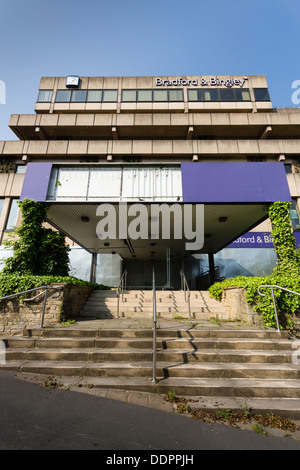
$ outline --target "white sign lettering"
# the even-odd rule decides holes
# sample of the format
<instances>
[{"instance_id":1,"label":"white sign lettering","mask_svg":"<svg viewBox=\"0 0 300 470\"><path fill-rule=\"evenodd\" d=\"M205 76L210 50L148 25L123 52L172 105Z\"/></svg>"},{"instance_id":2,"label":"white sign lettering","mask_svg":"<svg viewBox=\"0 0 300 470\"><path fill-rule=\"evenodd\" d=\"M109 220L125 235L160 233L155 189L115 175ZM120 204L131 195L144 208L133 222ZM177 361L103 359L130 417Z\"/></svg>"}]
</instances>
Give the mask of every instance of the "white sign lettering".
<instances>
[{"instance_id":1,"label":"white sign lettering","mask_svg":"<svg viewBox=\"0 0 300 470\"><path fill-rule=\"evenodd\" d=\"M203 78L199 79L198 78L194 79L184 79L179 77L172 80L164 80L160 78L156 78L156 86L216 86L224 86L228 88L235 87L243 87L248 77L243 77L242 79L238 78L234 78L232 77L224 79L216 77Z\"/></svg>"}]
</instances>

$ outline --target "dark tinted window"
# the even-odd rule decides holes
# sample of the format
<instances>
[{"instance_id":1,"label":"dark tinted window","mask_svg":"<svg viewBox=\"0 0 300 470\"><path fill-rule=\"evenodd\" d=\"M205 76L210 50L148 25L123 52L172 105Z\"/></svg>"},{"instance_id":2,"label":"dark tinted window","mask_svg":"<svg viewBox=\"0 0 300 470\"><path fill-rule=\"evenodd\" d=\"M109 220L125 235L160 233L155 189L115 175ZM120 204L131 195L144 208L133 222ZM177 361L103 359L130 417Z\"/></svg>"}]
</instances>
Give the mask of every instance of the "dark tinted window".
<instances>
[{"instance_id":1,"label":"dark tinted window","mask_svg":"<svg viewBox=\"0 0 300 470\"><path fill-rule=\"evenodd\" d=\"M270 101L270 97L269 92L267 88L257 88L253 90L255 91L254 92L256 101Z\"/></svg>"}]
</instances>

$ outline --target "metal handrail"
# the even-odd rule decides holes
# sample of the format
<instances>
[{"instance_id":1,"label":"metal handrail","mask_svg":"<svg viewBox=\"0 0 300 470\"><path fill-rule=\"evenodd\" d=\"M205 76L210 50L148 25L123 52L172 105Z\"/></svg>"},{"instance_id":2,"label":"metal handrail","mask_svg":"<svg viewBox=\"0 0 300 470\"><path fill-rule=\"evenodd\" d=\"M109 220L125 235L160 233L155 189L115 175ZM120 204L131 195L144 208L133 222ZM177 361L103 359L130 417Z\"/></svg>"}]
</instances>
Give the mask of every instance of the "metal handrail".
<instances>
[{"instance_id":1,"label":"metal handrail","mask_svg":"<svg viewBox=\"0 0 300 470\"><path fill-rule=\"evenodd\" d=\"M155 272L153 267L153 279L152 283L153 295L153 375L152 382L157 383L156 370L156 362L157 342L157 318L156 297L156 293L155 276Z\"/></svg>"},{"instance_id":2,"label":"metal handrail","mask_svg":"<svg viewBox=\"0 0 300 470\"><path fill-rule=\"evenodd\" d=\"M181 278L181 288L184 292L184 296L185 300L188 304L189 318L191 318L191 314L190 299L190 291L189 286L184 273L182 269L180 272Z\"/></svg>"},{"instance_id":3,"label":"metal handrail","mask_svg":"<svg viewBox=\"0 0 300 470\"><path fill-rule=\"evenodd\" d=\"M277 332L280 332L280 327L279 322L278 315L275 298L274 291L275 288L300 296L300 293L298 292L293 291L289 289L284 288L280 286L274 285L263 285L258 287L258 293L262 296L266 296L266 294L261 293L260 290L262 288L270 288L272 292L272 296L274 308L275 315L276 319L277 327Z\"/></svg>"},{"instance_id":4,"label":"metal handrail","mask_svg":"<svg viewBox=\"0 0 300 470\"><path fill-rule=\"evenodd\" d=\"M120 291L121 293L122 301L123 303L124 297L124 289L126 289L127 277L127 272L125 269L120 279L119 286L118 284L117 291L117 318L119 318L119 311L120 295Z\"/></svg>"},{"instance_id":5,"label":"metal handrail","mask_svg":"<svg viewBox=\"0 0 300 470\"><path fill-rule=\"evenodd\" d=\"M48 292L50 289L59 291L56 295L52 294L53 298L57 298L61 295L62 287L45 286L41 286L35 288L20 292L3 297L0 298L0 301L12 298L21 295L32 292L38 290L45 289L45 290L34 297L28 299L24 299L24 301L32 301L34 300L43 294L45 294L42 313L41 324L40 328L43 328L45 309L48 296Z\"/></svg>"}]
</instances>

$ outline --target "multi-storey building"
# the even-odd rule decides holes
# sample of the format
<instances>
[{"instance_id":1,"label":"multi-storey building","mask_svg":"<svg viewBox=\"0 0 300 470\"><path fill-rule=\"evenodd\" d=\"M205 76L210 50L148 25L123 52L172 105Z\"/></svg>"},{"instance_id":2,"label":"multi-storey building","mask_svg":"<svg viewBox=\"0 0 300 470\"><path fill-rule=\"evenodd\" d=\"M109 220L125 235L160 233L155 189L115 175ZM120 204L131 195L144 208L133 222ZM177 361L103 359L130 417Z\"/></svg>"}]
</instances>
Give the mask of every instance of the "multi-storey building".
<instances>
[{"instance_id":1,"label":"multi-storey building","mask_svg":"<svg viewBox=\"0 0 300 470\"><path fill-rule=\"evenodd\" d=\"M279 200L292 200L291 215L295 232L299 229L298 207L300 202L299 159L300 114L298 109L273 109L265 76L121 77L46 77L41 79L34 115L12 115L8 124L20 140L0 142L1 173L0 177L1 207L0 228L1 244L18 220L17 200L27 198L49 203L48 220L52 226L65 232L71 245L71 274L116 286L123 269L128 271L127 286L151 286L152 266L156 268L157 282L161 287L180 287L179 271L183 268L192 287L203 287L205 278L202 274L209 270L213 280L219 265L221 277L231 277L238 274L257 275L271 272L276 260L270 237L271 230L264 208L266 204ZM188 249L186 243L192 240L186 231L181 238L175 234L175 228L184 222L183 211L188 205L192 206L190 234L196 230L198 207L203 207L204 227L203 242ZM118 227L115 237L101 238L99 222L103 220L105 203L114 208L116 216L106 222ZM174 210L175 217L170 217L170 237L151 231L157 221L166 222L169 213L151 212L164 203ZM145 235L136 239L129 227L133 219L141 232Z\"/></svg>"}]
</instances>

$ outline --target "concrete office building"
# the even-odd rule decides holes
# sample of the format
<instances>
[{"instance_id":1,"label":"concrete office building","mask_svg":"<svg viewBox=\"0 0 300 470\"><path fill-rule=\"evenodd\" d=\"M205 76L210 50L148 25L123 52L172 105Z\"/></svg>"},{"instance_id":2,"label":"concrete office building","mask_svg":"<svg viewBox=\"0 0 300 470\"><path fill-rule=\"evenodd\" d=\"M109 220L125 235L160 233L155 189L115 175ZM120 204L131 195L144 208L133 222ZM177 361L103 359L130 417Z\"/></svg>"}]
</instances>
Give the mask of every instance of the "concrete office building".
<instances>
[{"instance_id":1,"label":"concrete office building","mask_svg":"<svg viewBox=\"0 0 300 470\"><path fill-rule=\"evenodd\" d=\"M298 214L300 201L299 158L300 113L298 109L273 109L265 76L116 77L46 77L41 79L34 115L11 115L9 126L20 140L0 142L0 159L3 171L0 175L0 235L2 243L11 227L18 222L17 200L27 198L49 203L48 220L51 225L64 231L71 246L71 274L113 286L117 284L124 269L128 271L127 286L146 287L151 285L152 265L156 270L157 284L161 287L180 288L180 268L184 270L192 288L207 286L206 270L214 277L218 265L220 277L269 274L277 260L269 237L271 229L264 210L265 204L280 200L292 200L291 215L295 232L300 228ZM186 250L187 236L176 238L172 230L177 221L171 218L171 236L165 240L160 233L153 237L134 239L127 233L117 233L116 239L100 239L96 232L100 218L96 208L106 203L116 208L116 224L124 217L121 207L130 207L138 202L146 208L139 221L149 228L155 218L151 212L153 207L164 203L181 207L192 204L194 222L196 205L204 205L204 242L201 249Z\"/></svg>"}]
</instances>

